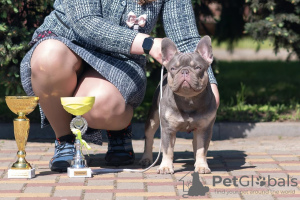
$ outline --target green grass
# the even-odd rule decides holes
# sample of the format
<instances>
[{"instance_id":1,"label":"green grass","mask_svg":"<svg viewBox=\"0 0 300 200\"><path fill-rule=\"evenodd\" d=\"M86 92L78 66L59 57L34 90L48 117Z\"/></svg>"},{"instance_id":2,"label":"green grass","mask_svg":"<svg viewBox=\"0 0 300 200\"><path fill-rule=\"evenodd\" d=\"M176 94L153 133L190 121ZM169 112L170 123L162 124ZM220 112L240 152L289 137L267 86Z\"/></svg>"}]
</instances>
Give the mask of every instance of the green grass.
<instances>
[{"instance_id":1,"label":"green grass","mask_svg":"<svg viewBox=\"0 0 300 200\"><path fill-rule=\"evenodd\" d=\"M238 49L257 49L258 46L260 46L260 49L273 49L272 42L268 40L262 42L258 42L254 40L251 38L243 38L234 44L234 47ZM228 45L228 43L226 42L222 42L222 43L218 45L216 40L212 40L212 45L213 49L219 48L223 49L227 49Z\"/></svg>"},{"instance_id":2,"label":"green grass","mask_svg":"<svg viewBox=\"0 0 300 200\"><path fill-rule=\"evenodd\" d=\"M223 61L218 63L219 73L217 77L219 88L221 105L218 111L217 121L242 121L256 122L279 121L300 121L300 94L299 89L300 83L299 62L262 61L250 62L225 62Z\"/></svg>"},{"instance_id":3,"label":"green grass","mask_svg":"<svg viewBox=\"0 0 300 200\"><path fill-rule=\"evenodd\" d=\"M238 62L236 61L232 62L218 61L217 66L219 72L216 76L218 82L218 86L220 94L220 105L217 116L217 121L221 122L225 121L240 122L256 122L279 121L300 121L300 92L299 88L300 84L300 62L266 61ZM134 113L134 122L144 122L148 111L151 105L152 97L156 87L160 79L160 69L158 68L152 72L148 80L147 91L142 105L137 108ZM16 116L7 107L4 98L4 88L0 88L0 93L2 97L0 100L0 122L11 122ZM38 109L37 107L34 112L28 116L32 122L39 122L40 120Z\"/></svg>"},{"instance_id":4,"label":"green grass","mask_svg":"<svg viewBox=\"0 0 300 200\"><path fill-rule=\"evenodd\" d=\"M238 62L236 61L232 62L218 61L217 66L219 72L216 76L218 82L218 86L220 94L220 105L217 116L217 121L252 122L283 121L300 121L300 94L299 90L300 82L300 62L294 62L266 61ZM135 121L144 121L149 108L151 104L152 95L159 80L159 75L157 72L148 79L147 93L144 101L141 106L135 110Z\"/></svg>"},{"instance_id":5,"label":"green grass","mask_svg":"<svg viewBox=\"0 0 300 200\"><path fill-rule=\"evenodd\" d=\"M292 102L299 102L300 98L299 85L300 87L300 63L298 62L263 61L249 62L227 62L221 61L218 63L219 73L217 79L219 85L220 97L222 103L228 104L233 101L236 105L236 96L241 89L241 82L245 87L244 95L246 104L269 104L273 105L280 104L284 104L288 105Z\"/></svg>"}]
</instances>

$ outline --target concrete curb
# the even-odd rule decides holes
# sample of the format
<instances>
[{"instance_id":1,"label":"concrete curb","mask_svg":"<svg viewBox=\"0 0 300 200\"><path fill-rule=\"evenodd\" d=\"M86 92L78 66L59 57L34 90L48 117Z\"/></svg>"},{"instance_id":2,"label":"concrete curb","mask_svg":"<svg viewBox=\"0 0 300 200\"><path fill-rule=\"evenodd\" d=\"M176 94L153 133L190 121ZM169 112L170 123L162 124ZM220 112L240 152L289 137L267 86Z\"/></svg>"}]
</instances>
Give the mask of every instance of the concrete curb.
<instances>
[{"instance_id":1,"label":"concrete curb","mask_svg":"<svg viewBox=\"0 0 300 200\"><path fill-rule=\"evenodd\" d=\"M227 123L215 123L213 130L213 140L223 140L233 138L245 138L263 136L300 136L300 122L274 122L252 123L233 123L229 122ZM40 128L40 124L32 122L29 135L29 140L44 139L55 139L55 135L51 127L49 126L43 129ZM14 139L13 128L13 123L0 123L0 139ZM133 127L134 139L144 139L144 123L132 123ZM192 139L194 134L190 134L182 132L178 132L177 137L181 138ZM160 130L158 130L155 135L155 137L160 137ZM106 134L103 134L104 140L106 140Z\"/></svg>"}]
</instances>

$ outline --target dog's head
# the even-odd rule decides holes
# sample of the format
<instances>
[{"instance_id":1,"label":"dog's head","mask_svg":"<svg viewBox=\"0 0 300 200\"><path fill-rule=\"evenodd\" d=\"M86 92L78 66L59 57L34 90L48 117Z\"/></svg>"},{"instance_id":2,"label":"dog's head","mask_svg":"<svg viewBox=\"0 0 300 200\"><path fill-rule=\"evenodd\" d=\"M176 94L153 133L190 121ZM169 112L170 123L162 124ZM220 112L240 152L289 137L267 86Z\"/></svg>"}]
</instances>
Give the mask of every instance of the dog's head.
<instances>
[{"instance_id":1,"label":"dog's head","mask_svg":"<svg viewBox=\"0 0 300 200\"><path fill-rule=\"evenodd\" d=\"M207 70L213 60L213 57L211 44L211 40L209 36L204 36L200 41L197 46L195 52L189 53L180 53L177 49L176 45L168 38L164 38L162 42L162 60L164 65L168 71L168 84L172 91L180 96L189 97L195 96L202 92L206 87L209 80Z\"/></svg>"}]
</instances>

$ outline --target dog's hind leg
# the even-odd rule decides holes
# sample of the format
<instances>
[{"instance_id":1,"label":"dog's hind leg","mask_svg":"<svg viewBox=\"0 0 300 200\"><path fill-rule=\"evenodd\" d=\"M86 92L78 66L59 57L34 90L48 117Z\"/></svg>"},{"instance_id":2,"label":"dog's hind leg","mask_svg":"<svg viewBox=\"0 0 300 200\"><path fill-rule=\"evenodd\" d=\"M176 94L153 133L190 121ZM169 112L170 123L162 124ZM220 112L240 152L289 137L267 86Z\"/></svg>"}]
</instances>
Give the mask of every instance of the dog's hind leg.
<instances>
[{"instance_id":1,"label":"dog's hind leg","mask_svg":"<svg viewBox=\"0 0 300 200\"><path fill-rule=\"evenodd\" d=\"M153 159L152 150L153 146L154 138L155 133L158 128L160 123L159 120L159 116L158 109L155 109L150 112L147 120L145 126L145 144L144 153L140 161L139 162L140 165L144 166L148 166L153 163Z\"/></svg>"}]
</instances>

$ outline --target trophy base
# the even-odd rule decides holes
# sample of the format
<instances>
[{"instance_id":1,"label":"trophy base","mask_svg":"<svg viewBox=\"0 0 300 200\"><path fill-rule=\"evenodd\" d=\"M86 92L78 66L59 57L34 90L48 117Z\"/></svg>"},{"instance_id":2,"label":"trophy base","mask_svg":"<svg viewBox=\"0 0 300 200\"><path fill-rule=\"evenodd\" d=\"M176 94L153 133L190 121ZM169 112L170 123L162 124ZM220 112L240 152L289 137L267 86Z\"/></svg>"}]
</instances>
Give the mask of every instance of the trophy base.
<instances>
[{"instance_id":1,"label":"trophy base","mask_svg":"<svg viewBox=\"0 0 300 200\"><path fill-rule=\"evenodd\" d=\"M22 170L14 169L9 169L8 172L8 178L25 178L30 179L35 177L35 168L31 169L26 169Z\"/></svg>"},{"instance_id":2,"label":"trophy base","mask_svg":"<svg viewBox=\"0 0 300 200\"><path fill-rule=\"evenodd\" d=\"M71 178L78 177L91 177L92 173L91 169L89 168L73 168L69 167L67 171L68 172L68 176Z\"/></svg>"}]
</instances>

